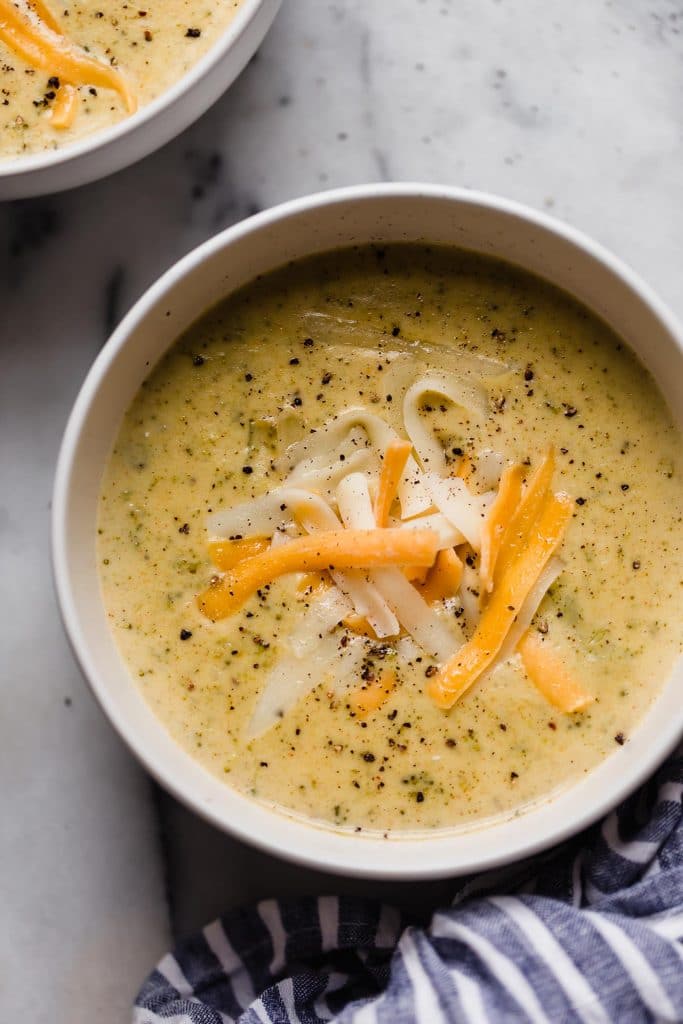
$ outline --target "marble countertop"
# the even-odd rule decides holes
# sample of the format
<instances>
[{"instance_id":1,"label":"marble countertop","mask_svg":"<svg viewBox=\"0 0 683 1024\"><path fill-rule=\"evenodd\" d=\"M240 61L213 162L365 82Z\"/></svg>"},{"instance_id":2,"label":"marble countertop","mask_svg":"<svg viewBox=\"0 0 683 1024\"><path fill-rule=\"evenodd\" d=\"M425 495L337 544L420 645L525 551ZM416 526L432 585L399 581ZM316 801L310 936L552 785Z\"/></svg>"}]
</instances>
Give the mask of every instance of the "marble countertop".
<instances>
[{"instance_id":1,"label":"marble countertop","mask_svg":"<svg viewBox=\"0 0 683 1024\"><path fill-rule=\"evenodd\" d=\"M49 502L55 459L66 417L87 369L111 329L147 286L178 257L221 228L273 203L327 187L377 180L425 180L495 191L551 212L594 235L640 271L682 316L683 218L683 8L671 0L373 0L287 0L260 51L228 94L196 125L160 152L112 179L60 196L0 206L0 586L2 617L0 748L3 817L0 832L0 1018L43 1024L126 1021L137 985L171 941L240 900L342 887L426 907L447 896L449 883L387 887L327 878L275 861L215 832L155 788L122 746L89 696L64 639L53 595L48 558Z\"/></svg>"}]
</instances>

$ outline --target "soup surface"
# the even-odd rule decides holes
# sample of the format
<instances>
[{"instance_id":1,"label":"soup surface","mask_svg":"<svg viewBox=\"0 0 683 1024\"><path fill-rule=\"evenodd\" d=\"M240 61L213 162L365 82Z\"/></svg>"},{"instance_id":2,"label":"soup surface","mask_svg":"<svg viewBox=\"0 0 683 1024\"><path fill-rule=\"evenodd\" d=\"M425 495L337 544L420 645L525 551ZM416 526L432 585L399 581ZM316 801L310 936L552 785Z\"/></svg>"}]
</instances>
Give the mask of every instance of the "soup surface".
<instances>
[{"instance_id":1,"label":"soup surface","mask_svg":"<svg viewBox=\"0 0 683 1024\"><path fill-rule=\"evenodd\" d=\"M176 740L208 769L242 792L286 810L341 827L387 832L461 826L518 811L577 779L625 742L669 673L681 648L681 441L651 378L616 335L566 294L510 266L457 250L390 245L331 253L286 267L236 293L197 322L152 370L125 417L102 484L98 542L104 600L118 645L148 702ZM328 507L338 544L317 560L298 555L307 532L330 528ZM387 533L379 540L380 490L389 504L385 527L402 552L390 557ZM415 517L412 551L404 552L408 516ZM519 523L522 509L537 516L527 534ZM392 464L401 481L393 501ZM246 586L246 565L260 569Z\"/></svg>"},{"instance_id":2,"label":"soup surface","mask_svg":"<svg viewBox=\"0 0 683 1024\"><path fill-rule=\"evenodd\" d=\"M51 0L0 0L0 87L3 93L0 108L0 156L7 158L58 148L113 125L141 106L145 106L180 79L213 46L232 19L242 0L155 0L136 6L120 0L77 0L63 5Z\"/></svg>"}]
</instances>

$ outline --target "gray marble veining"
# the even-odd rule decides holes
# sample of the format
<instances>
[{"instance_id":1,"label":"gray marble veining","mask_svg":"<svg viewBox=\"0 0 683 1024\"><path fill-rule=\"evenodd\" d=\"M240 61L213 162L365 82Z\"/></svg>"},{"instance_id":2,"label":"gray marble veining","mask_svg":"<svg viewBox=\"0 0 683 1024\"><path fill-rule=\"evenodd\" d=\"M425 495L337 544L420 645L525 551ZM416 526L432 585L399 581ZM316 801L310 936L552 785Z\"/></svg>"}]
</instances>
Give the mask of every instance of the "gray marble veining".
<instances>
[{"instance_id":1,"label":"gray marble veining","mask_svg":"<svg viewBox=\"0 0 683 1024\"><path fill-rule=\"evenodd\" d=\"M638 269L681 315L683 251L683 5L677 0L426 0L288 0L259 53L227 95L196 125L160 152L118 176L65 195L0 206L0 591L2 595L0 758L3 798L0 844L2 927L0 935L0 1017L49 1024L122 1021L137 984L175 932L183 933L237 900L334 887L386 896L386 888L338 882L246 852L155 791L113 734L88 695L63 638L50 583L47 537L51 481L60 434L81 381L109 332L144 289L182 254L220 229L272 203L322 188L376 180L426 180L500 192L556 214L591 233ZM446 897L448 885L440 883L418 890L424 906ZM396 887L388 895L414 904L416 892ZM170 889L171 924L164 895L165 866Z\"/></svg>"}]
</instances>

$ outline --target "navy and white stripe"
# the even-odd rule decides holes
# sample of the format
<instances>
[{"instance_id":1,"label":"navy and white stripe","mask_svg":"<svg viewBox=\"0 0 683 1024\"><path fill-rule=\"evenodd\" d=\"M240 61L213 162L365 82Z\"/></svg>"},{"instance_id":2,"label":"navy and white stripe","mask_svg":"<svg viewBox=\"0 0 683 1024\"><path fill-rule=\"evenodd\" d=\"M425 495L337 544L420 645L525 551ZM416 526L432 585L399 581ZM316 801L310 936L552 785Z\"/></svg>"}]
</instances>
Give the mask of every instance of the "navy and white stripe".
<instances>
[{"instance_id":1,"label":"navy and white stripe","mask_svg":"<svg viewBox=\"0 0 683 1024\"><path fill-rule=\"evenodd\" d=\"M437 912L426 928L405 920L393 909L346 897L308 898L294 903L262 902L254 909L231 912L163 958L140 991L133 1014L133 1024L315 1024L410 1024L531 1022L535 1024L683 1022L683 758L680 753L665 764L656 777L595 828L537 860L459 882L452 905Z\"/></svg>"}]
</instances>

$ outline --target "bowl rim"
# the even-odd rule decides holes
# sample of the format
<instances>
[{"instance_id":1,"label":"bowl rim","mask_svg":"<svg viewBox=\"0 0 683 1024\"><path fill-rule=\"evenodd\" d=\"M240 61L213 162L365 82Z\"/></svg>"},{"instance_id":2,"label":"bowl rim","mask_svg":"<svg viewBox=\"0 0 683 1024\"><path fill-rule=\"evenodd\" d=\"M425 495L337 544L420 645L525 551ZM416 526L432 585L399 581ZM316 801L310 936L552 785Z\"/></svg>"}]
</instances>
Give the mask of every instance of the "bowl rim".
<instances>
[{"instance_id":1,"label":"bowl rim","mask_svg":"<svg viewBox=\"0 0 683 1024\"><path fill-rule=\"evenodd\" d=\"M96 662L83 631L75 599L76 587L69 571L68 543L70 482L82 427L101 382L129 338L163 297L170 294L183 279L212 256L247 235L318 208L376 199L437 199L486 208L518 218L579 248L615 275L656 316L683 356L683 327L665 303L628 265L581 231L557 219L509 198L453 186L405 182L358 185L311 194L282 203L237 223L202 243L165 271L135 303L96 357L79 391L64 432L54 479L51 534L53 578L66 634L83 675L107 718L146 770L179 801L218 829L266 852L313 869L382 880L426 880L483 871L528 858L562 842L602 818L652 775L683 737L683 710L667 717L654 743L637 746L638 757L622 758L637 739L638 729L629 743L597 764L586 776L547 799L500 821L486 821L471 830L432 833L393 834L388 842L369 834L358 836L286 814L225 787L243 808L257 809L246 822L192 793L192 784L163 763L164 758L150 754L100 682ZM620 758L621 774L572 817L539 829L517 829L512 845L493 844L473 857L458 857L452 845L471 836L493 835L516 822L528 822L545 809L570 803L569 795L616 758ZM412 845L413 859L389 857L389 853ZM315 833L335 840L315 844ZM653 708L671 688L670 683L654 701ZM651 708L639 723L639 728L651 716ZM370 848L382 858L369 858ZM357 855L364 848L367 856Z\"/></svg>"},{"instance_id":2,"label":"bowl rim","mask_svg":"<svg viewBox=\"0 0 683 1024\"><path fill-rule=\"evenodd\" d=\"M208 51L177 81L153 100L108 128L101 129L56 149L5 158L0 161L0 181L68 165L118 142L130 134L137 131L164 111L174 105L184 94L188 93L218 64L222 61L249 27L261 8L269 0L243 0L234 17Z\"/></svg>"}]
</instances>

